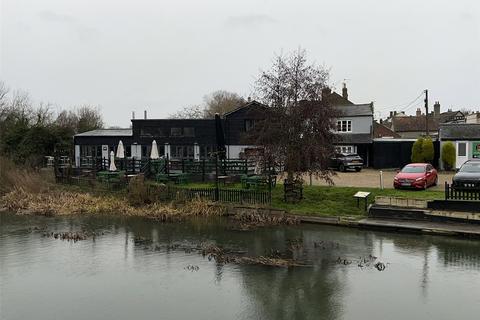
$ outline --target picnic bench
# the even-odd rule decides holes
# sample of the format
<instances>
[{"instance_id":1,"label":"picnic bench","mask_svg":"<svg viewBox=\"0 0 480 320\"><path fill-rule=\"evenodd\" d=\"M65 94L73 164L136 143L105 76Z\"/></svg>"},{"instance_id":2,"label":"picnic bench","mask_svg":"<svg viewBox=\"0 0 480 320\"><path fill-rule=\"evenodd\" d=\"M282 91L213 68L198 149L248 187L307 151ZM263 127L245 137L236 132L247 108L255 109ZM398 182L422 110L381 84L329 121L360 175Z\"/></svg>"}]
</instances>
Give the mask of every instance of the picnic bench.
<instances>
[{"instance_id":1,"label":"picnic bench","mask_svg":"<svg viewBox=\"0 0 480 320\"><path fill-rule=\"evenodd\" d=\"M155 175L156 182L163 183L173 182L176 184L184 184L188 183L189 179L189 175L186 173L171 173L169 174L159 173Z\"/></svg>"},{"instance_id":2,"label":"picnic bench","mask_svg":"<svg viewBox=\"0 0 480 320\"><path fill-rule=\"evenodd\" d=\"M252 176L242 175L241 178L242 188L248 189L252 187L255 189L259 189L263 187L269 187L269 183L270 185L273 189L276 185L276 176L252 175L254 176Z\"/></svg>"}]
</instances>

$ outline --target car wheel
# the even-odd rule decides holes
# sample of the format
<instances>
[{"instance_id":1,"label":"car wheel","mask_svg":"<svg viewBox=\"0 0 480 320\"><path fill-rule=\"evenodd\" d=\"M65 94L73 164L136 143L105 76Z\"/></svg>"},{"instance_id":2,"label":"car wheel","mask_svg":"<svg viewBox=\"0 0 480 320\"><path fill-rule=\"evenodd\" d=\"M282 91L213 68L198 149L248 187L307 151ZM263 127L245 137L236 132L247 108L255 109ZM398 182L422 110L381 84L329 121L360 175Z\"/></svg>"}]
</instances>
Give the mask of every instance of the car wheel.
<instances>
[{"instance_id":1,"label":"car wheel","mask_svg":"<svg viewBox=\"0 0 480 320\"><path fill-rule=\"evenodd\" d=\"M361 170L361 168L355 168L356 173L357 172L360 172Z\"/></svg>"},{"instance_id":2,"label":"car wheel","mask_svg":"<svg viewBox=\"0 0 480 320\"><path fill-rule=\"evenodd\" d=\"M344 172L346 171L346 169L344 165L342 164L340 164L339 169L339 171Z\"/></svg>"},{"instance_id":3,"label":"car wheel","mask_svg":"<svg viewBox=\"0 0 480 320\"><path fill-rule=\"evenodd\" d=\"M437 176L434 181L433 186L437 186L438 184L438 176Z\"/></svg>"}]
</instances>

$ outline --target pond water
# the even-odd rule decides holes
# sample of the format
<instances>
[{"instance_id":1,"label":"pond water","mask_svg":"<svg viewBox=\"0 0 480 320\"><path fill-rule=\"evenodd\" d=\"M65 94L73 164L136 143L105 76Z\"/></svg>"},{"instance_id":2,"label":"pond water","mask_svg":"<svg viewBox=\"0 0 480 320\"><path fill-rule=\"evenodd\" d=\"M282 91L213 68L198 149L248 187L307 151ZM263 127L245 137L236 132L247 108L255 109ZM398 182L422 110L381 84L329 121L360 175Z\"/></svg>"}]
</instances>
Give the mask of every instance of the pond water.
<instances>
[{"instance_id":1,"label":"pond water","mask_svg":"<svg viewBox=\"0 0 480 320\"><path fill-rule=\"evenodd\" d=\"M0 214L0 319L198 319L464 319L478 319L480 310L480 242L453 238L387 233L314 225L269 227L243 232L231 230L224 220L181 223L159 223L137 218L93 217L37 217ZM293 247L293 255L310 266L287 268L238 264L218 264L195 251L184 249L202 243L210 243L244 252L249 256L265 255L274 250L283 252ZM80 230L95 232L98 236L75 242L46 237L43 230L62 232ZM368 261L372 255L387 266L384 271L379 271ZM140 238L153 241L134 241Z\"/></svg>"}]
</instances>

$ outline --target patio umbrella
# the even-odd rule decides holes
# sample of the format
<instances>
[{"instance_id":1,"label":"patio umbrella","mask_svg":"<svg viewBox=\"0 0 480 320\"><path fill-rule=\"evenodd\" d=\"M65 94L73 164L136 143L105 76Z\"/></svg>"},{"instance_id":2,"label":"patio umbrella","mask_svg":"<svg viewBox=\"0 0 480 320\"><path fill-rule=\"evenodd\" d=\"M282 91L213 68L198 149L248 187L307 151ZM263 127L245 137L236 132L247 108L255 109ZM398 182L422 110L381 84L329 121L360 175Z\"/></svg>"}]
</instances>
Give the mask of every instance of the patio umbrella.
<instances>
[{"instance_id":1,"label":"patio umbrella","mask_svg":"<svg viewBox=\"0 0 480 320\"><path fill-rule=\"evenodd\" d=\"M115 165L115 155L113 151L111 151L110 156L110 162L109 171L117 171L117 169Z\"/></svg>"},{"instance_id":2,"label":"patio umbrella","mask_svg":"<svg viewBox=\"0 0 480 320\"><path fill-rule=\"evenodd\" d=\"M219 113L215 114L215 120L216 136L217 152L220 160L222 160L226 158L226 153L225 138L221 119Z\"/></svg>"},{"instance_id":3,"label":"patio umbrella","mask_svg":"<svg viewBox=\"0 0 480 320\"><path fill-rule=\"evenodd\" d=\"M153 139L152 145L150 157L150 159L154 160L159 159L159 155L156 141L154 140Z\"/></svg>"},{"instance_id":4,"label":"patio umbrella","mask_svg":"<svg viewBox=\"0 0 480 320\"><path fill-rule=\"evenodd\" d=\"M123 142L120 140L118 144L116 156L117 158L122 159L125 157L125 153L124 149Z\"/></svg>"}]
</instances>

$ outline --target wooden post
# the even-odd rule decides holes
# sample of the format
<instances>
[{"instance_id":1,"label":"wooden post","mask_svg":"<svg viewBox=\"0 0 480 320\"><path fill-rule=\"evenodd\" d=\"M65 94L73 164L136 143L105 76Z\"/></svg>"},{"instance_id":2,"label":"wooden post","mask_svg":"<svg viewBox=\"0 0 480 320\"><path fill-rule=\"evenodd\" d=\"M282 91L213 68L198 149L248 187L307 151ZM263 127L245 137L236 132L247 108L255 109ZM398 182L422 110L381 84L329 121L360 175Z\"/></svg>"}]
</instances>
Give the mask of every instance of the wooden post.
<instances>
[{"instance_id":1,"label":"wooden post","mask_svg":"<svg viewBox=\"0 0 480 320\"><path fill-rule=\"evenodd\" d=\"M448 183L449 182L445 181L445 200L448 200L448 195L449 189L448 191L449 187Z\"/></svg>"},{"instance_id":2,"label":"wooden post","mask_svg":"<svg viewBox=\"0 0 480 320\"><path fill-rule=\"evenodd\" d=\"M205 182L205 170L206 172L205 167L205 159L203 159L202 162L202 182Z\"/></svg>"}]
</instances>

